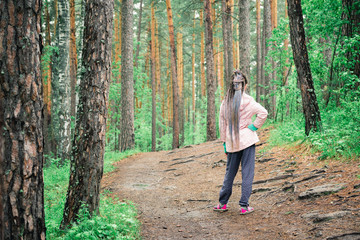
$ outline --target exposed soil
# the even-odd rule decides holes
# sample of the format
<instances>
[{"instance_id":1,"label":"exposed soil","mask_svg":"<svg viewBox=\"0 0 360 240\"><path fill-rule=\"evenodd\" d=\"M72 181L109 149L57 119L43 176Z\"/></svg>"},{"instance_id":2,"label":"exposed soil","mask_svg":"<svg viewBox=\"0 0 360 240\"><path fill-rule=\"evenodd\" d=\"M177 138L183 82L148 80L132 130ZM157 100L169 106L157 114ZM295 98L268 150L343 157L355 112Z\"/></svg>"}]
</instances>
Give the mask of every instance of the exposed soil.
<instances>
[{"instance_id":1,"label":"exposed soil","mask_svg":"<svg viewBox=\"0 0 360 240\"><path fill-rule=\"evenodd\" d=\"M134 202L139 211L139 218L142 224L142 233L143 239L181 239L185 238L198 239L319 239L360 239L360 180L357 176L360 172L360 161L342 162L333 160L321 161L317 160L318 155L309 153L310 151L301 147L289 149L277 147L270 149L266 142L269 129L258 132L261 140L257 145L255 177L253 187L253 193L250 199L250 205L256 209L253 213L246 215L240 215L238 204L241 194L241 172L236 176L233 191L229 204L229 211L223 213L215 212L211 209L218 203L218 196L225 172L226 160L222 144L218 141L189 146L177 150L137 154L116 163L116 170L105 175L102 182L102 188L110 191L121 199L126 199ZM338 192L306 199L299 199L299 194L313 187L329 183L346 183L346 187ZM322 214L335 213L333 212L346 211L336 218L328 219L305 217L307 213Z\"/></svg>"}]
</instances>

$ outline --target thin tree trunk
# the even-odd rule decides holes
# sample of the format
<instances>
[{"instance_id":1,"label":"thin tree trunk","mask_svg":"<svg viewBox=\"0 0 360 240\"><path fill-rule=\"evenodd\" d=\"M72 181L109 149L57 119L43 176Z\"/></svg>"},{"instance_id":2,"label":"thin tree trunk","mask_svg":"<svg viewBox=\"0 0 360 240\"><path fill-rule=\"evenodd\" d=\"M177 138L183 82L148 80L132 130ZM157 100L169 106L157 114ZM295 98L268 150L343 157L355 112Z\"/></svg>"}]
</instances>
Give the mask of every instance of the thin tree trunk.
<instances>
[{"instance_id":1,"label":"thin tree trunk","mask_svg":"<svg viewBox=\"0 0 360 240\"><path fill-rule=\"evenodd\" d=\"M205 97L206 93L206 88L205 69L205 46L204 41L205 43L204 34L205 30L203 26L204 19L203 18L203 11L201 8L200 13L200 19L201 37L201 45L200 64L200 68L201 74L200 72L201 84L201 96L204 97Z\"/></svg>"},{"instance_id":2,"label":"thin tree trunk","mask_svg":"<svg viewBox=\"0 0 360 240\"><path fill-rule=\"evenodd\" d=\"M303 111L305 119L305 132L307 136L311 130L316 131L321 131L321 122L320 113L313 84L307 50L305 39L304 22L302 13L301 0L288 0L288 9L290 29L290 36L293 53L294 60L297 71L300 84L302 99L303 107Z\"/></svg>"},{"instance_id":3,"label":"thin tree trunk","mask_svg":"<svg viewBox=\"0 0 360 240\"><path fill-rule=\"evenodd\" d=\"M257 34L256 43L256 51L257 55L256 66L257 66L256 73L256 101L259 102L260 102L260 96L261 72L261 27L261 22L260 24L261 17L260 0L256 0L256 36Z\"/></svg>"},{"instance_id":4,"label":"thin tree trunk","mask_svg":"<svg viewBox=\"0 0 360 240\"><path fill-rule=\"evenodd\" d=\"M277 26L277 0L271 0L271 8L272 32ZM270 111L270 115L271 114L273 119L275 120L276 118L276 96L277 86L274 82L272 85L272 92L273 90L272 97L272 102L271 100L272 106L272 111ZM271 59L271 63L273 71L272 70L271 77L273 81L276 81L277 80L276 71L277 64L276 63L272 57ZM275 50L273 47L273 51L275 51Z\"/></svg>"},{"instance_id":5,"label":"thin tree trunk","mask_svg":"<svg viewBox=\"0 0 360 240\"><path fill-rule=\"evenodd\" d=\"M42 69L43 73L42 77L43 79L43 85L44 105L44 154L50 154L52 149L51 145L52 141L52 136L51 131L48 126L51 126L51 58L47 59L46 60L49 61L44 64L45 68ZM47 0L44 5L45 5L45 10L46 28L45 33L46 31L46 41L45 45L50 47L51 43L51 36L50 21L49 6L48 8L49 3ZM50 49L45 50L50 52ZM43 62L45 59L42 58Z\"/></svg>"},{"instance_id":6,"label":"thin tree trunk","mask_svg":"<svg viewBox=\"0 0 360 240\"><path fill-rule=\"evenodd\" d=\"M81 75L82 59L83 41L84 24L85 8L85 0L80 0L81 6L81 8L79 18L76 22L78 23L78 29L79 33L77 41L77 49L78 53L77 55L78 59L77 64L78 67L77 72L77 85L81 84L80 83ZM76 102L78 102L78 95L76 92Z\"/></svg>"},{"instance_id":7,"label":"thin tree trunk","mask_svg":"<svg viewBox=\"0 0 360 240\"><path fill-rule=\"evenodd\" d=\"M179 97L177 80L176 61L176 54L175 43L174 30L172 14L171 4L170 0L166 0L167 12L168 19L169 33L170 40L171 56L172 81L173 95L173 143L172 145L173 149L178 148L179 146L179 128L178 109L178 105Z\"/></svg>"},{"instance_id":8,"label":"thin tree trunk","mask_svg":"<svg viewBox=\"0 0 360 240\"><path fill-rule=\"evenodd\" d=\"M0 2L0 20L1 24L0 39L0 148L0 239L22 239L27 240L38 239L45 240L46 235L44 205L43 159L43 90L41 66L41 38L40 34L41 14L41 0L9 0Z\"/></svg>"},{"instance_id":9,"label":"thin tree trunk","mask_svg":"<svg viewBox=\"0 0 360 240\"><path fill-rule=\"evenodd\" d=\"M137 34L137 42L135 58L135 67L139 66L138 65L138 60L140 49L140 44L141 30L142 18L143 0L140 0L140 5L139 16Z\"/></svg>"},{"instance_id":10,"label":"thin tree trunk","mask_svg":"<svg viewBox=\"0 0 360 240\"><path fill-rule=\"evenodd\" d=\"M289 63L289 57L287 57L285 63L285 65L283 73L283 86L288 86L288 77L290 69L291 68L287 67ZM284 48L287 54L288 50L289 40L287 37L284 41ZM286 107L287 111L286 112L286 116L289 116L290 112L290 105L288 100L286 103ZM285 19L288 19L288 10L287 1L285 1ZM287 87L286 89L286 93L288 93L289 89ZM288 32L288 25L287 23L286 31Z\"/></svg>"},{"instance_id":11,"label":"thin tree trunk","mask_svg":"<svg viewBox=\"0 0 360 240\"><path fill-rule=\"evenodd\" d=\"M61 228L70 227L70 223L77 219L80 208L85 204L90 214L98 213L100 194L100 184L103 173L103 163L106 138L105 138L107 115L107 106L111 73L111 52L113 11L114 7L112 1L92 0L87 0L85 8L84 48L83 51L82 61L84 71L81 77L79 107L76 123L75 136L73 140L73 145L70 178L66 201Z\"/></svg>"},{"instance_id":12,"label":"thin tree trunk","mask_svg":"<svg viewBox=\"0 0 360 240\"><path fill-rule=\"evenodd\" d=\"M215 78L214 67L213 44L212 20L211 13L211 5L210 0L204 0L205 23L206 43L206 64L207 70L206 68L207 78L207 141L215 140L217 138L216 133L215 109Z\"/></svg>"},{"instance_id":13,"label":"thin tree trunk","mask_svg":"<svg viewBox=\"0 0 360 240\"><path fill-rule=\"evenodd\" d=\"M224 77L225 79L223 88L225 93L227 92L229 84L230 84L232 72L234 67L233 62L233 44L232 17L232 0L222 0L222 13L223 11L222 20L223 35L224 55L224 60L225 72Z\"/></svg>"},{"instance_id":14,"label":"thin tree trunk","mask_svg":"<svg viewBox=\"0 0 360 240\"><path fill-rule=\"evenodd\" d=\"M195 22L196 16L196 11L194 14L193 35L192 33L192 116L193 128L193 132L195 132L195 98L196 100L195 91L195 53L195 38L196 20Z\"/></svg>"},{"instance_id":15,"label":"thin tree trunk","mask_svg":"<svg viewBox=\"0 0 360 240\"><path fill-rule=\"evenodd\" d=\"M75 118L76 110L76 96L77 74L77 58L76 41L76 37L75 16L75 0L69 0L70 8L70 38L69 47L69 51L70 79L70 88L71 94L70 92L71 100L71 105L70 109L71 121L74 121L71 119ZM74 129L71 129L71 135L72 137L74 133Z\"/></svg>"},{"instance_id":16,"label":"thin tree trunk","mask_svg":"<svg viewBox=\"0 0 360 240\"><path fill-rule=\"evenodd\" d=\"M156 77L157 93L161 95L161 48L159 39L159 35L158 22L156 18L155 19L155 56L155 61Z\"/></svg>"},{"instance_id":17,"label":"thin tree trunk","mask_svg":"<svg viewBox=\"0 0 360 240\"><path fill-rule=\"evenodd\" d=\"M133 149L135 144L134 121L134 96L133 73L133 0L122 0L121 11L122 20L121 35L122 41L121 50L121 66L122 64L121 73L121 134L121 146L120 151L124 151L129 149Z\"/></svg>"},{"instance_id":18,"label":"thin tree trunk","mask_svg":"<svg viewBox=\"0 0 360 240\"><path fill-rule=\"evenodd\" d=\"M239 47L240 51L239 55L240 61L240 67L239 67L241 72L244 73L248 80L249 82L250 80L250 14L250 5L249 0L239 0Z\"/></svg>"},{"instance_id":19,"label":"thin tree trunk","mask_svg":"<svg viewBox=\"0 0 360 240\"><path fill-rule=\"evenodd\" d=\"M271 111L270 104L270 95L269 91L270 87L270 79L271 75L265 70L265 60L267 55L269 51L269 47L267 43L267 41L271 36L271 17L270 0L264 0L264 8L263 29L263 44L262 49L263 47L262 62L262 69L263 89L262 87L263 92L264 102L264 106L269 112Z\"/></svg>"},{"instance_id":20,"label":"thin tree trunk","mask_svg":"<svg viewBox=\"0 0 360 240\"><path fill-rule=\"evenodd\" d=\"M55 51L52 72L52 88L53 92L52 99L52 126L54 133L55 140L57 144L55 156L60 157L63 163L69 157L70 149L70 121L71 94L70 87L69 48L69 41L70 35L69 31L70 27L69 12L69 4L68 0L58 0L58 17L56 35L56 44L59 50Z\"/></svg>"},{"instance_id":21,"label":"thin tree trunk","mask_svg":"<svg viewBox=\"0 0 360 240\"><path fill-rule=\"evenodd\" d=\"M182 42L183 40L183 36L181 33L177 33L177 74L179 86L179 128L181 139L180 137L179 143L180 147L184 142L184 109L184 98L183 91L184 87L183 68L183 46Z\"/></svg>"},{"instance_id":22,"label":"thin tree trunk","mask_svg":"<svg viewBox=\"0 0 360 240\"><path fill-rule=\"evenodd\" d=\"M55 16L54 17L54 24L53 31L53 35L56 36L58 24L58 0L54 0L53 3Z\"/></svg>"},{"instance_id":23,"label":"thin tree trunk","mask_svg":"<svg viewBox=\"0 0 360 240\"><path fill-rule=\"evenodd\" d=\"M151 148L154 153L156 150L156 64L155 59L156 55L155 40L155 17L154 2L152 2L151 7L151 65L152 93L152 148Z\"/></svg>"}]
</instances>

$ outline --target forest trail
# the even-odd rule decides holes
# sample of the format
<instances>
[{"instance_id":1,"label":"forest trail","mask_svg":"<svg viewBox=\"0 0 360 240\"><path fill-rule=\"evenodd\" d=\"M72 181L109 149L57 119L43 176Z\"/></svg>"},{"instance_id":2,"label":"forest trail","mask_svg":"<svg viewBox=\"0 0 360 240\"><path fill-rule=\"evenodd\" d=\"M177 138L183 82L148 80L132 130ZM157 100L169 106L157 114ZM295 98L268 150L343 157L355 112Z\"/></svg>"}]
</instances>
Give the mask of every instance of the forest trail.
<instances>
[{"instance_id":1,"label":"forest trail","mask_svg":"<svg viewBox=\"0 0 360 240\"><path fill-rule=\"evenodd\" d=\"M311 154L305 149L270 148L266 143L269 129L259 131L260 140L256 150L256 169L252 195L250 202L255 209L254 213L247 215L239 215L238 202L241 195L241 173L236 176L233 191L229 204L229 211L223 213L213 212L212 207L217 203L219 191L224 177L226 160L222 145L218 140L174 150L151 153L140 153L116 163L116 170L105 175L102 182L102 189L110 190L117 197L134 202L139 211L139 218L142 224L142 233L143 239L271 239L360 239L360 179L356 177L360 172L359 162L317 161L318 154ZM311 188L335 183L336 190L313 189L305 194ZM321 191L314 197L316 190ZM329 190L337 192L329 194Z\"/></svg>"}]
</instances>

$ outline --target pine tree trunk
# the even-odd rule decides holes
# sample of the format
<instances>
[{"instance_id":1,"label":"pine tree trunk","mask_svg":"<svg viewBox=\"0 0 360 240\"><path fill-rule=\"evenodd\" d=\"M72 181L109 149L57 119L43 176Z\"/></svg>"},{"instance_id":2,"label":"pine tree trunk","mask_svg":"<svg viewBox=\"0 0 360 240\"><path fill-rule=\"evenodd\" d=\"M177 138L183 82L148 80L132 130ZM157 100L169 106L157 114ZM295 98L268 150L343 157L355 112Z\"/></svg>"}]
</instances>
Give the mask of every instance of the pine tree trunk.
<instances>
[{"instance_id":1,"label":"pine tree trunk","mask_svg":"<svg viewBox=\"0 0 360 240\"><path fill-rule=\"evenodd\" d=\"M75 0L69 0L70 8L70 35L69 52L70 56L69 60L70 68L70 72L71 100L71 110L70 108L71 120L75 119L76 109L76 96L77 74L77 58L76 41L75 12ZM72 137L74 133L74 129L71 129L71 135Z\"/></svg>"},{"instance_id":2,"label":"pine tree trunk","mask_svg":"<svg viewBox=\"0 0 360 240\"><path fill-rule=\"evenodd\" d=\"M151 10L151 66L152 94L152 148L151 148L154 153L156 150L156 63L155 58L156 58L155 37L155 15L154 4L152 1Z\"/></svg>"},{"instance_id":3,"label":"pine tree trunk","mask_svg":"<svg viewBox=\"0 0 360 240\"><path fill-rule=\"evenodd\" d=\"M79 95L79 107L76 121L75 136L73 140L73 148L72 153L70 178L66 202L61 227L63 229L69 226L71 222L75 221L82 205L86 204L90 215L98 212L100 193L100 183L103 173L103 160L105 149L105 138L107 115L107 108L109 89L111 74L111 60L113 8L113 1L91 0L87 0L85 7L85 20L84 37L82 62L84 70L82 74Z\"/></svg>"},{"instance_id":4,"label":"pine tree trunk","mask_svg":"<svg viewBox=\"0 0 360 240\"><path fill-rule=\"evenodd\" d=\"M133 72L133 0L123 0L121 5L122 25L121 31L122 31L121 38L122 36L121 55L121 66L122 64L121 73L121 134L121 147L120 151L124 151L128 149L133 149L135 144L134 123L134 95Z\"/></svg>"},{"instance_id":5,"label":"pine tree trunk","mask_svg":"<svg viewBox=\"0 0 360 240\"><path fill-rule=\"evenodd\" d=\"M45 240L46 233L44 207L43 154L44 141L43 136L43 88L41 66L41 38L40 34L41 14L41 0L36 0L9 0L0 2L0 20L1 24L0 39L0 171L0 239L22 239L26 240L39 239Z\"/></svg>"},{"instance_id":6,"label":"pine tree trunk","mask_svg":"<svg viewBox=\"0 0 360 240\"><path fill-rule=\"evenodd\" d=\"M43 73L42 75L43 81L44 108L44 144L44 154L50 155L51 151L52 147L51 148L52 139L51 130L50 132L49 126L51 126L51 71L51 58L49 59L45 59L49 62L46 62L43 66L45 65L45 70L44 68L42 69ZM49 3L45 1L45 19L46 23L45 33L46 37L45 46L50 46L51 44L51 38L50 21L49 6L48 8ZM43 57L41 61L44 61ZM49 51L51 50L46 50Z\"/></svg>"},{"instance_id":7,"label":"pine tree trunk","mask_svg":"<svg viewBox=\"0 0 360 240\"><path fill-rule=\"evenodd\" d=\"M269 47L267 43L267 41L271 36L271 15L270 0L264 0L264 8L263 29L263 38L262 42L263 46L262 47L263 51L262 58L262 73L263 85L264 87L262 88L263 92L264 102L264 106L269 112L271 111L270 104L270 95L269 91L270 87L270 81L271 75L265 69L266 65L265 60L267 55L269 51Z\"/></svg>"},{"instance_id":8,"label":"pine tree trunk","mask_svg":"<svg viewBox=\"0 0 360 240\"><path fill-rule=\"evenodd\" d=\"M206 68L207 78L207 141L215 140L217 138L216 133L215 109L215 77L214 68L213 45L213 37L212 24L211 9L211 5L210 0L204 0L205 24L206 42L205 47L206 45L206 64L207 70Z\"/></svg>"},{"instance_id":9,"label":"pine tree trunk","mask_svg":"<svg viewBox=\"0 0 360 240\"><path fill-rule=\"evenodd\" d=\"M261 17L260 0L256 0L256 36L257 34L256 43L256 52L257 57L256 64L257 67L256 72L256 101L259 102L260 102L260 94L261 74L261 25L260 21Z\"/></svg>"},{"instance_id":10,"label":"pine tree trunk","mask_svg":"<svg viewBox=\"0 0 360 240\"><path fill-rule=\"evenodd\" d=\"M350 0L342 0L343 13L342 14L342 19L344 23L342 27L342 35L345 37L352 37L356 34L360 34L360 4L358 1ZM357 50L355 46L354 49L346 52L346 56L349 61L354 62L353 66L350 70L358 77L360 77L360 55L358 49ZM359 86L360 84L358 81L354 86ZM342 71L346 71L345 69ZM354 88L357 89L356 87Z\"/></svg>"},{"instance_id":11,"label":"pine tree trunk","mask_svg":"<svg viewBox=\"0 0 360 240\"><path fill-rule=\"evenodd\" d=\"M288 86L288 76L290 69L288 66L289 62L289 58L287 56L285 63L285 65L283 75L283 85L286 86ZM287 37L284 41L284 48L287 54L288 50L289 40ZM286 103L286 107L287 111L286 112L286 116L289 116L290 110L290 105L288 100ZM288 10L287 1L285 1L285 19L288 19ZM286 94L287 94L289 90L288 87L286 89ZM288 24L286 28L287 34L288 32Z\"/></svg>"},{"instance_id":12,"label":"pine tree trunk","mask_svg":"<svg viewBox=\"0 0 360 240\"><path fill-rule=\"evenodd\" d=\"M271 0L271 10L272 32L277 26L277 0ZM277 86L274 82L274 84L271 84L272 90L272 100L271 98L272 109L270 112L271 116L275 121L276 117L276 96ZM277 80L276 71L277 64L276 63L272 57L271 59L271 63L273 71L272 70L271 77L273 81L276 81ZM273 50L274 51L275 51L274 47Z\"/></svg>"},{"instance_id":13,"label":"pine tree trunk","mask_svg":"<svg viewBox=\"0 0 360 240\"><path fill-rule=\"evenodd\" d=\"M172 74L173 102L173 149L178 148L179 146L179 126L178 105L179 97L177 80L176 61L176 54L175 43L174 30L172 14L171 4L170 0L166 0L167 10L168 21L169 31L170 44L171 52L171 64Z\"/></svg>"},{"instance_id":14,"label":"pine tree trunk","mask_svg":"<svg viewBox=\"0 0 360 240\"><path fill-rule=\"evenodd\" d=\"M55 156L60 157L63 163L69 156L70 150L70 108L71 104L70 99L71 99L70 80L69 55L69 39L70 35L69 31L70 27L69 8L69 4L68 0L58 0L58 18L56 30L56 44L58 49L53 56L54 58L52 70L52 93L53 91L52 100L52 126L54 133L54 137L57 144Z\"/></svg>"},{"instance_id":15,"label":"pine tree trunk","mask_svg":"<svg viewBox=\"0 0 360 240\"><path fill-rule=\"evenodd\" d=\"M288 0L288 9L290 29L290 36L293 53L294 60L297 71L300 84L303 107L303 111L305 119L305 132L307 136L311 130L316 131L321 131L321 122L320 113L313 84L307 50L305 39L304 22L302 13L301 0Z\"/></svg>"},{"instance_id":16,"label":"pine tree trunk","mask_svg":"<svg viewBox=\"0 0 360 240\"><path fill-rule=\"evenodd\" d=\"M195 98L196 100L195 91L195 60L196 62L195 53L195 38L196 20L195 22L196 17L196 13L195 11L194 16L193 32L192 37L192 118L193 128L193 132L195 132Z\"/></svg>"},{"instance_id":17,"label":"pine tree trunk","mask_svg":"<svg viewBox=\"0 0 360 240\"><path fill-rule=\"evenodd\" d=\"M181 139L180 137L179 143L180 147L184 142L184 98L183 91L184 87L183 68L183 56L182 51L183 47L182 42L182 34L177 32L177 74L179 86L179 128Z\"/></svg>"},{"instance_id":18,"label":"pine tree trunk","mask_svg":"<svg viewBox=\"0 0 360 240\"><path fill-rule=\"evenodd\" d=\"M234 67L233 62L233 44L232 17L232 3L231 5L232 0L222 0L222 13L223 11L222 20L223 35L224 55L224 60L225 72L224 77L225 79L223 88L225 93L227 92L229 84L230 84L232 72Z\"/></svg>"},{"instance_id":19,"label":"pine tree trunk","mask_svg":"<svg viewBox=\"0 0 360 240\"><path fill-rule=\"evenodd\" d=\"M239 0L239 47L240 51L239 53L240 63L240 67L239 67L241 72L244 73L248 80L249 82L250 80L250 14L250 5L249 0Z\"/></svg>"},{"instance_id":20,"label":"pine tree trunk","mask_svg":"<svg viewBox=\"0 0 360 240\"><path fill-rule=\"evenodd\" d=\"M140 44L141 30L142 18L143 0L140 0L140 5L139 16L137 32L137 42L135 58L135 67L139 66L138 65L138 60L140 49Z\"/></svg>"},{"instance_id":21,"label":"pine tree trunk","mask_svg":"<svg viewBox=\"0 0 360 240\"><path fill-rule=\"evenodd\" d=\"M205 46L204 41L205 43L204 34L205 30L203 26L203 21L204 23L203 16L203 10L200 10L200 19L201 37L201 45L200 68L201 74L200 72L201 84L201 97L205 97L206 93L206 87L205 70Z\"/></svg>"}]
</instances>

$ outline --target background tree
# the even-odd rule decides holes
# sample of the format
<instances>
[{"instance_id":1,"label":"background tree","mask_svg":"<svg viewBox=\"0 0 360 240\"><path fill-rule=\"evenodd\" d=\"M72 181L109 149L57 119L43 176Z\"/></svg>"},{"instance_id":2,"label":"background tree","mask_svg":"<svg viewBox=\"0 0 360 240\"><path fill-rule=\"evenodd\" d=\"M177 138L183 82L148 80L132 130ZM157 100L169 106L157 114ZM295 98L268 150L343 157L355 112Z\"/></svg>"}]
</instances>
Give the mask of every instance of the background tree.
<instances>
[{"instance_id":1,"label":"background tree","mask_svg":"<svg viewBox=\"0 0 360 240\"><path fill-rule=\"evenodd\" d=\"M152 146L151 150L156 152L156 52L155 41L155 15L154 2L152 2L151 7L151 79L152 85L151 83L152 89L152 140Z\"/></svg>"},{"instance_id":2,"label":"background tree","mask_svg":"<svg viewBox=\"0 0 360 240\"><path fill-rule=\"evenodd\" d=\"M250 12L250 4L249 0L239 0L239 45L240 53L239 51L240 66L240 70L244 73L248 80L249 82L251 78L250 73Z\"/></svg>"},{"instance_id":3,"label":"background tree","mask_svg":"<svg viewBox=\"0 0 360 240\"><path fill-rule=\"evenodd\" d=\"M66 202L61 227L65 228L73 221L77 219L78 212L84 204L91 215L98 212L100 193L100 183L103 172L103 160L105 149L105 137L107 114L107 105L111 72L111 50L113 11L114 7L113 2L109 1L95 0L87 0L85 5L84 36L82 63L84 71L81 79L80 90L79 108L76 120L76 129L73 144L70 178Z\"/></svg>"},{"instance_id":4,"label":"background tree","mask_svg":"<svg viewBox=\"0 0 360 240\"><path fill-rule=\"evenodd\" d=\"M263 23L262 44L262 84L263 82L261 92L262 94L264 99L263 100L264 106L269 112L271 116L270 99L270 76L271 78L270 72L266 70L266 59L268 55L269 51L270 48L268 43L266 42L270 39L271 35L271 15L270 0L264 0L264 4L263 11L264 11L263 18Z\"/></svg>"},{"instance_id":5,"label":"background tree","mask_svg":"<svg viewBox=\"0 0 360 240\"><path fill-rule=\"evenodd\" d=\"M45 239L44 189L43 176L43 95L40 64L41 48L40 26L41 20L41 0L27 1L15 0L17 1L0 1L0 8L0 90L0 194L0 239Z\"/></svg>"},{"instance_id":6,"label":"background tree","mask_svg":"<svg viewBox=\"0 0 360 240\"><path fill-rule=\"evenodd\" d=\"M224 79L225 79L223 88L225 93L227 92L227 88L228 88L234 66L233 65L233 41L232 10L233 0L222 0L222 19L223 25L222 25L224 53L224 66L225 70Z\"/></svg>"},{"instance_id":7,"label":"background tree","mask_svg":"<svg viewBox=\"0 0 360 240\"><path fill-rule=\"evenodd\" d=\"M206 42L205 46L206 50L206 64L207 86L207 141L216 140L216 133L215 110L215 93L216 89L215 82L214 61L213 52L213 32L212 30L213 26L211 12L211 4L210 0L204 0L205 24Z\"/></svg>"},{"instance_id":8,"label":"background tree","mask_svg":"<svg viewBox=\"0 0 360 240\"><path fill-rule=\"evenodd\" d=\"M172 77L173 99L173 143L172 145L173 149L180 147L179 146L179 121L178 117L179 95L177 78L176 61L176 53L175 44L174 29L172 13L171 4L170 0L166 0L167 13L168 19L169 35L170 41L171 55L170 53L171 59L171 71Z\"/></svg>"},{"instance_id":9,"label":"background tree","mask_svg":"<svg viewBox=\"0 0 360 240\"><path fill-rule=\"evenodd\" d=\"M140 47L141 33L142 16L143 12L143 0L140 0L140 6L138 22L137 33L137 43L136 47L135 62L135 67L139 66L138 65L138 59L140 51Z\"/></svg>"},{"instance_id":10,"label":"background tree","mask_svg":"<svg viewBox=\"0 0 360 240\"><path fill-rule=\"evenodd\" d=\"M70 117L71 99L70 78L69 55L70 24L69 9L69 0L58 0L58 4L57 8L58 12L58 16L56 30L56 44L57 48L53 56L52 79L52 119L52 125L56 145L55 156L61 158L62 162L69 157L70 149L70 138L71 136L70 131L71 124Z\"/></svg>"},{"instance_id":11,"label":"background tree","mask_svg":"<svg viewBox=\"0 0 360 240\"><path fill-rule=\"evenodd\" d=\"M77 75L77 60L76 39L76 26L75 0L69 0L70 14L70 34L69 39L70 37L69 48L69 68L70 84L70 91L71 103L70 110L71 122L74 118L75 120L76 108L76 97ZM71 136L73 136L74 129L72 127L71 132Z\"/></svg>"},{"instance_id":12,"label":"background tree","mask_svg":"<svg viewBox=\"0 0 360 240\"><path fill-rule=\"evenodd\" d=\"M122 33L121 38L122 36L121 54L122 52L121 61L122 66L121 71L121 138L120 144L121 146L120 151L125 151L125 150L134 148L134 101L133 66L134 68L133 59L133 0L122 0L122 22L121 20L122 27L121 29Z\"/></svg>"},{"instance_id":13,"label":"background tree","mask_svg":"<svg viewBox=\"0 0 360 240\"><path fill-rule=\"evenodd\" d=\"M260 0L256 0L256 101L259 102L260 102L260 93L261 75L261 25L260 21L261 17Z\"/></svg>"},{"instance_id":14,"label":"background tree","mask_svg":"<svg viewBox=\"0 0 360 240\"><path fill-rule=\"evenodd\" d=\"M45 15L45 46L42 52L42 64L41 68L43 73L42 72L43 85L44 107L44 133L43 131L44 139L44 154L51 154L52 149L53 149L51 145L53 142L52 132L50 128L51 124L51 65L51 57L53 51L51 45L50 13L49 9L51 5L48 1L44 1L43 10L46 12L42 14Z\"/></svg>"},{"instance_id":15,"label":"background tree","mask_svg":"<svg viewBox=\"0 0 360 240\"><path fill-rule=\"evenodd\" d=\"M303 27L304 21L302 13L301 0L288 0L288 11L290 27L290 36L293 53L294 60L298 75L300 85L302 100L303 111L305 119L305 132L307 136L310 132L310 130L317 131L321 131L321 122L320 113L314 88L311 73L306 44L304 26Z\"/></svg>"}]
</instances>

